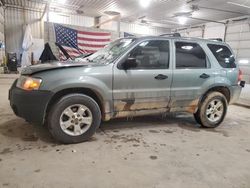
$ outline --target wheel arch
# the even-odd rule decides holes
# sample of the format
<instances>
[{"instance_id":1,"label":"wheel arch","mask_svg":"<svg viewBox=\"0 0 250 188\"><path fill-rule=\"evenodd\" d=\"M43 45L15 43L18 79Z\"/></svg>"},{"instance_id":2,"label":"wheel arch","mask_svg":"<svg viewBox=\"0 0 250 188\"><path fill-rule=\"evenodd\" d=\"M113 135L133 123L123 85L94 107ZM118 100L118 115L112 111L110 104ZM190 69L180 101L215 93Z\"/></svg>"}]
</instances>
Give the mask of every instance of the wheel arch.
<instances>
[{"instance_id":1,"label":"wheel arch","mask_svg":"<svg viewBox=\"0 0 250 188\"><path fill-rule=\"evenodd\" d=\"M213 86L210 88L205 92L204 93L201 98L200 101L201 102L204 100L208 93L212 92L214 91L219 92L223 94L227 100L228 104L230 103L231 96L231 92L228 86L224 85L215 85L217 86Z\"/></svg>"},{"instance_id":2,"label":"wheel arch","mask_svg":"<svg viewBox=\"0 0 250 188\"><path fill-rule=\"evenodd\" d=\"M103 99L101 95L96 91L92 89L88 88L75 87L73 88L68 88L60 90L55 93L54 94L49 101L46 107L45 115L44 120L45 122L47 117L47 116L49 112L52 107L58 100L64 96L71 94L83 94L88 96L92 98L98 105L101 111L102 115L103 118L105 113L105 112Z\"/></svg>"}]
</instances>

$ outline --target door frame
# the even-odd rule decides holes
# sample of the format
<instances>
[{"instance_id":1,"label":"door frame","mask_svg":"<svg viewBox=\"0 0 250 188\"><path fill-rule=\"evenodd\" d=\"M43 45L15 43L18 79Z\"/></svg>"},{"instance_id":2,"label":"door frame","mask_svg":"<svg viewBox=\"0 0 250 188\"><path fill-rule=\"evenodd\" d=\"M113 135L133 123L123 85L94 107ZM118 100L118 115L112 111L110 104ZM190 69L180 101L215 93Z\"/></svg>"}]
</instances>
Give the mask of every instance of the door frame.
<instances>
[{"instance_id":1,"label":"door frame","mask_svg":"<svg viewBox=\"0 0 250 188\"><path fill-rule=\"evenodd\" d=\"M169 104L171 100L171 90L173 75L173 52L174 54L173 47L173 40L170 38L144 38L142 39L137 41L119 58L114 63L112 71L113 78L112 79L112 89L113 107L114 117L138 116L143 115L152 114L156 114L165 112L169 111ZM167 70L171 72L171 82L169 86L169 99L168 104L165 109L160 108L158 109L153 109L139 110L129 111L132 113L129 113L126 111L125 110L123 114L123 111L116 112L115 110L114 95L114 85L115 75L114 73L116 69L120 71L126 71L119 68L119 65L125 61L132 50L134 50L137 46L143 42L147 42L145 41L168 41L169 43L169 65L167 69L155 69L156 70ZM136 69L136 71L142 71L144 70L149 71L149 70L153 71L154 69Z\"/></svg>"}]
</instances>

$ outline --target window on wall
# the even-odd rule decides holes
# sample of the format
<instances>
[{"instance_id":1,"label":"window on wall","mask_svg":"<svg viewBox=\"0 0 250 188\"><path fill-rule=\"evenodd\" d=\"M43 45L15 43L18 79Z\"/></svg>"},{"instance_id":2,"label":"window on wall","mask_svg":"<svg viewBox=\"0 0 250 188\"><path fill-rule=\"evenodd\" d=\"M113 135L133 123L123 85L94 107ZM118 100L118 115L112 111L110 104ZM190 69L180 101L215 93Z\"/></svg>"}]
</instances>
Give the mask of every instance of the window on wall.
<instances>
[{"instance_id":1,"label":"window on wall","mask_svg":"<svg viewBox=\"0 0 250 188\"><path fill-rule=\"evenodd\" d=\"M212 44L208 44L209 49L211 50L213 54L216 58L220 65L224 68L236 68L235 59L234 55L232 53L227 46L221 45Z\"/></svg>"},{"instance_id":2,"label":"window on wall","mask_svg":"<svg viewBox=\"0 0 250 188\"><path fill-rule=\"evenodd\" d=\"M207 66L206 55L204 51L199 44L195 43L183 42L177 42L175 43L176 51L176 67L177 69L188 68L206 68Z\"/></svg>"},{"instance_id":3,"label":"window on wall","mask_svg":"<svg viewBox=\"0 0 250 188\"><path fill-rule=\"evenodd\" d=\"M137 67L133 69L165 69L169 68L169 41L165 40L151 40L149 41L145 41L141 43L136 47L132 50L129 56L136 59L137 65Z\"/></svg>"}]
</instances>

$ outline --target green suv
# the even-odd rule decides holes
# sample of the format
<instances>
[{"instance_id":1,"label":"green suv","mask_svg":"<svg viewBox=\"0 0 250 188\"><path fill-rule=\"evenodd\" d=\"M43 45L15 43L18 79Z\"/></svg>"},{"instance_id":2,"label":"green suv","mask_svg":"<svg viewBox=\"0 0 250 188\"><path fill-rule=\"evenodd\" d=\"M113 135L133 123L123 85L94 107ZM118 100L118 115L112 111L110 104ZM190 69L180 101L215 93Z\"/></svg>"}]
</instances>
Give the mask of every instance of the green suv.
<instances>
[{"instance_id":1,"label":"green suv","mask_svg":"<svg viewBox=\"0 0 250 188\"><path fill-rule=\"evenodd\" d=\"M87 57L78 59L73 61L59 62L30 66L23 69L20 78L14 82L9 92L10 104L16 115L36 124L47 124L50 131L54 138L63 143L76 143L88 140L96 131L102 121L107 121L114 118L140 116L152 114L163 114L171 112L188 112L194 114L194 118L202 127L215 128L221 124L226 114L228 105L234 103L239 97L244 83L241 79L241 73L231 49L226 43L220 41L178 37L160 37L125 38L116 40L103 49Z\"/></svg>"}]
</instances>

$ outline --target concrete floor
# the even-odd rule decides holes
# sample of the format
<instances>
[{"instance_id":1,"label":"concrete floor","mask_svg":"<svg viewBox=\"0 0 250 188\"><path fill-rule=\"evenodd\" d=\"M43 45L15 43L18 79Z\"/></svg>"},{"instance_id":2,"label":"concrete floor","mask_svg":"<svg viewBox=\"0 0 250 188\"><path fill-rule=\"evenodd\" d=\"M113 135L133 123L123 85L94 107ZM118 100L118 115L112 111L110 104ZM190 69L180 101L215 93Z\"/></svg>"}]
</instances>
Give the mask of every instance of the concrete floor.
<instances>
[{"instance_id":1,"label":"concrete floor","mask_svg":"<svg viewBox=\"0 0 250 188\"><path fill-rule=\"evenodd\" d=\"M226 119L222 126L213 130L198 128L191 115L170 115L166 118L154 117L135 118L134 120L116 120L103 124L100 129L91 141L74 145L60 145L53 140L45 128L31 125L14 115L9 107L7 97L8 89L13 79L2 76L0 80L0 167L0 187L42 187L47 188L58 187L62 188L79 187L100 187L104 188L121 187L151 187L164 188L169 187L212 188L217 187L224 188L250 188L250 109L231 105Z\"/></svg>"}]
</instances>

